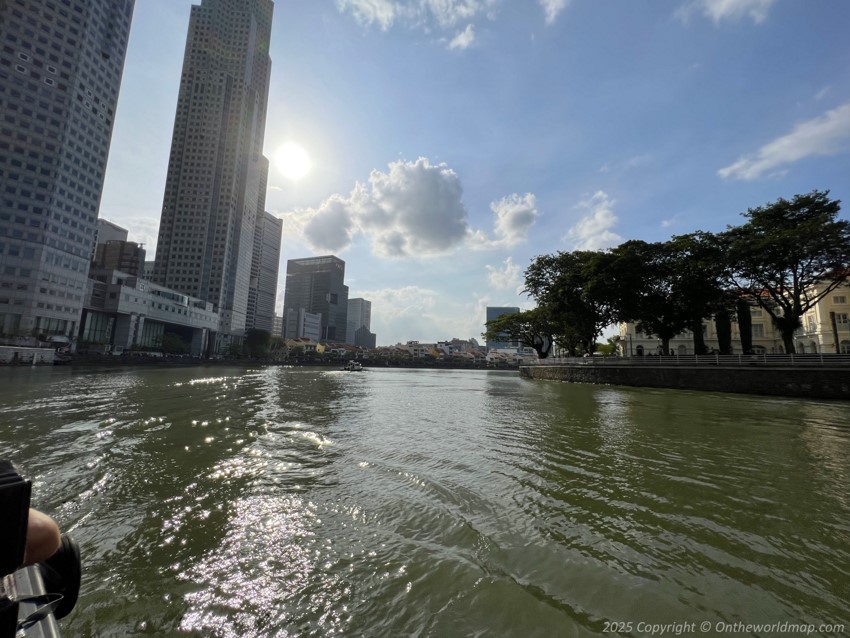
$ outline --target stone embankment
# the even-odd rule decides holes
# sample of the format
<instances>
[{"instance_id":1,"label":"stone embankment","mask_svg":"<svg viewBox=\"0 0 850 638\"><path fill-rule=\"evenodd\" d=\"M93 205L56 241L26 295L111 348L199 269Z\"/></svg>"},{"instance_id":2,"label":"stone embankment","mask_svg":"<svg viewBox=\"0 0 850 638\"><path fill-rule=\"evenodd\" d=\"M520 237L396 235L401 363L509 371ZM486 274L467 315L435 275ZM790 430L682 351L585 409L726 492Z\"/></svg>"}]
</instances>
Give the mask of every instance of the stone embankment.
<instances>
[{"instance_id":1,"label":"stone embankment","mask_svg":"<svg viewBox=\"0 0 850 638\"><path fill-rule=\"evenodd\" d=\"M520 375L527 378L556 381L719 392L825 399L850 400L850 364L845 357L836 356L832 362L826 355L820 365L813 360L795 365L789 365L787 357L782 361L773 361L769 356L738 364L722 363L691 364L672 361L638 365L628 359L601 364L596 361L579 359L551 364L526 366L520 367Z\"/></svg>"}]
</instances>

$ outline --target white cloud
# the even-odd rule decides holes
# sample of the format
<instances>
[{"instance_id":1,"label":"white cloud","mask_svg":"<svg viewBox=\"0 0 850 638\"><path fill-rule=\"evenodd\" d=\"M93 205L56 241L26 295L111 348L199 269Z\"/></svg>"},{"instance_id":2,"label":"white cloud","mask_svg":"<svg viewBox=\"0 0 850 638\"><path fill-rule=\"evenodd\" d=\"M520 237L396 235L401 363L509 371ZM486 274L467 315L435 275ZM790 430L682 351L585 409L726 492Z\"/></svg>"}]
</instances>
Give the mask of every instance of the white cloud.
<instances>
[{"instance_id":1,"label":"white cloud","mask_svg":"<svg viewBox=\"0 0 850 638\"><path fill-rule=\"evenodd\" d=\"M369 185L357 184L349 196L333 195L315 209L309 209L291 214L295 223L308 217L303 226L303 235L315 250L339 252L348 247L357 234L363 234L371 241L373 253L385 257L421 256L426 257L450 252L470 234L467 212L462 201L462 186L456 174L446 164L432 165L427 158L420 158L414 162L398 161L390 164L387 172L373 170L369 177Z\"/></svg>"},{"instance_id":2,"label":"white cloud","mask_svg":"<svg viewBox=\"0 0 850 638\"><path fill-rule=\"evenodd\" d=\"M775 0L693 0L677 10L677 15L686 22L694 12L699 12L713 21L716 25L725 19L736 20L748 16L757 24L765 20L770 7L774 4Z\"/></svg>"},{"instance_id":3,"label":"white cloud","mask_svg":"<svg viewBox=\"0 0 850 638\"><path fill-rule=\"evenodd\" d=\"M465 30L455 34L451 40L450 49L467 49L474 40L473 22L482 19L495 20L496 7L503 0L337 0L337 7L342 12L349 12L360 23L367 26L377 25L381 30L386 30L398 23L421 29L428 33L434 30L448 31L456 29L459 24L469 23ZM538 0L544 11L547 24L551 24L566 7L570 0ZM445 42L447 37L439 40Z\"/></svg>"},{"instance_id":4,"label":"white cloud","mask_svg":"<svg viewBox=\"0 0 850 638\"><path fill-rule=\"evenodd\" d=\"M618 219L613 212L614 203L604 191L598 191L590 199L580 202L576 207L576 209L589 211L587 215L581 218L568 232L564 239L570 243L573 250L598 250L612 247L622 242L623 238L610 230L617 224Z\"/></svg>"},{"instance_id":5,"label":"white cloud","mask_svg":"<svg viewBox=\"0 0 850 638\"><path fill-rule=\"evenodd\" d=\"M756 153L742 157L732 164L718 170L718 175L725 179L732 178L744 180L753 180L784 166L812 156L824 156L837 154L850 149L850 101L816 118L797 124L792 131L761 147Z\"/></svg>"},{"instance_id":6,"label":"white cloud","mask_svg":"<svg viewBox=\"0 0 850 638\"><path fill-rule=\"evenodd\" d=\"M349 8L356 20L362 24L369 25L376 24L383 30L387 30L393 23L402 11L402 5L394 0L337 0L337 4L341 12Z\"/></svg>"},{"instance_id":7,"label":"white cloud","mask_svg":"<svg viewBox=\"0 0 850 638\"><path fill-rule=\"evenodd\" d=\"M387 345L414 340L429 342L456 337L465 339L472 337L479 340L484 328L487 300L483 298L459 301L447 296L445 292L416 286L362 291L358 294L372 302L372 331L376 334L378 344Z\"/></svg>"},{"instance_id":8,"label":"white cloud","mask_svg":"<svg viewBox=\"0 0 850 638\"><path fill-rule=\"evenodd\" d=\"M546 23L551 24L555 21L557 17L566 7L570 0L539 0L539 2L544 11Z\"/></svg>"},{"instance_id":9,"label":"white cloud","mask_svg":"<svg viewBox=\"0 0 850 638\"><path fill-rule=\"evenodd\" d=\"M451 253L466 241L472 249L486 250L512 247L525 240L538 215L533 194L512 194L490 204L494 217L494 239L490 239L484 231L470 229L467 210L462 200L463 191L461 183L455 172L445 164L432 165L427 158L421 157L414 162L400 160L390 164L386 172L372 170L367 184L358 183L348 196L334 194L317 207L292 211L279 216L284 220L284 236L295 242L300 235L318 252L341 252L348 248L359 234L370 241L373 255L386 258L427 257Z\"/></svg>"},{"instance_id":10,"label":"white cloud","mask_svg":"<svg viewBox=\"0 0 850 638\"><path fill-rule=\"evenodd\" d=\"M508 257L502 264L502 267L486 266L488 273L488 281L490 286L498 290L511 290L517 294L521 294L524 287L523 277L522 279L523 269L517 264L513 263L512 258Z\"/></svg>"},{"instance_id":11,"label":"white cloud","mask_svg":"<svg viewBox=\"0 0 850 638\"><path fill-rule=\"evenodd\" d=\"M464 50L470 47L475 42L475 34L473 24L468 24L466 29L458 33L450 42L448 46L449 49L457 49Z\"/></svg>"},{"instance_id":12,"label":"white cloud","mask_svg":"<svg viewBox=\"0 0 850 638\"><path fill-rule=\"evenodd\" d=\"M529 229L535 222L538 216L535 196L529 192L521 196L515 193L489 204L494 216L494 232L497 239L490 239L484 232L477 230L469 236L469 244L471 248L478 250L488 250L512 247L526 240Z\"/></svg>"}]
</instances>

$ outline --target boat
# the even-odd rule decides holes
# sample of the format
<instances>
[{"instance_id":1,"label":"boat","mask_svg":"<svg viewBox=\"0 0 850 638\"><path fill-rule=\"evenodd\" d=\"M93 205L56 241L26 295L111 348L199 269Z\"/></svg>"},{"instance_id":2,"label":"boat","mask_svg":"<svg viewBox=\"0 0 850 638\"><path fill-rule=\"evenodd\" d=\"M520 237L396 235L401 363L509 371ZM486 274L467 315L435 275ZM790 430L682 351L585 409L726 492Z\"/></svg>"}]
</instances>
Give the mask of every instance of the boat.
<instances>
[{"instance_id":1,"label":"boat","mask_svg":"<svg viewBox=\"0 0 850 638\"><path fill-rule=\"evenodd\" d=\"M348 361L342 369L343 371L356 372L363 370L362 364L357 361Z\"/></svg>"}]
</instances>

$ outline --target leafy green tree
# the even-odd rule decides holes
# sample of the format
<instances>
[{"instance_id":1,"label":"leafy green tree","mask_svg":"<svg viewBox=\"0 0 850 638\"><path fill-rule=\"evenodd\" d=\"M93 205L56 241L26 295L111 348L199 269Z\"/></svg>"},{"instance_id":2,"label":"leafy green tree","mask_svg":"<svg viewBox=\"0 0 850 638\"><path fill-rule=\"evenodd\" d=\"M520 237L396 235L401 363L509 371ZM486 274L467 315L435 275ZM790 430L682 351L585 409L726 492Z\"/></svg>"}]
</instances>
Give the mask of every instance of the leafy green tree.
<instances>
[{"instance_id":1,"label":"leafy green tree","mask_svg":"<svg viewBox=\"0 0 850 638\"><path fill-rule=\"evenodd\" d=\"M597 338L605 327L613 322L611 290L601 276L608 258L605 253L590 251L573 251L535 257L525 273L525 291L537 301L538 306L548 318L550 329L558 345L574 354L592 351Z\"/></svg>"},{"instance_id":2,"label":"leafy green tree","mask_svg":"<svg viewBox=\"0 0 850 638\"><path fill-rule=\"evenodd\" d=\"M724 233L729 247L729 282L758 304L771 318L781 334L786 353L795 353L793 333L801 324L801 317L844 281L850 268L850 221L838 219L841 201L829 199L829 191L814 191L804 195L796 195L791 201L783 199L749 210L743 214L747 221L742 226L730 228Z\"/></svg>"},{"instance_id":3,"label":"leafy green tree","mask_svg":"<svg viewBox=\"0 0 850 638\"><path fill-rule=\"evenodd\" d=\"M552 349L553 337L556 327L544 309L536 308L536 309L510 314L504 314L485 324L486 330L481 336L488 341L518 341L525 346L534 348L540 358L548 357Z\"/></svg>"},{"instance_id":4,"label":"leafy green tree","mask_svg":"<svg viewBox=\"0 0 850 638\"><path fill-rule=\"evenodd\" d=\"M618 321L634 321L638 331L657 336L662 342L662 350L668 354L670 340L692 325L693 313L680 296L678 269L679 265L675 249L668 243L649 243L638 240L631 240L617 246L611 252L614 259L610 266L610 275L617 281L615 311Z\"/></svg>"}]
</instances>

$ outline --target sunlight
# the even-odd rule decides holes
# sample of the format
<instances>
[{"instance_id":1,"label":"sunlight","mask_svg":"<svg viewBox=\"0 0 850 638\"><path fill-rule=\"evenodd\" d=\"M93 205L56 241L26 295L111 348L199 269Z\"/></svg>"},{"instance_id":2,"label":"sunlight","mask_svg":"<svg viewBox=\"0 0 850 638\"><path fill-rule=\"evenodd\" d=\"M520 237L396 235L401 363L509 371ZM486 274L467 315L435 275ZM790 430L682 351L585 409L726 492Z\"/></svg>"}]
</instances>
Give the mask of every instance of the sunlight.
<instances>
[{"instance_id":1,"label":"sunlight","mask_svg":"<svg viewBox=\"0 0 850 638\"><path fill-rule=\"evenodd\" d=\"M292 181L296 181L301 179L308 174L312 167L312 161L304 148L298 144L293 142L287 142L277 150L274 156L274 163L281 174Z\"/></svg>"}]
</instances>

